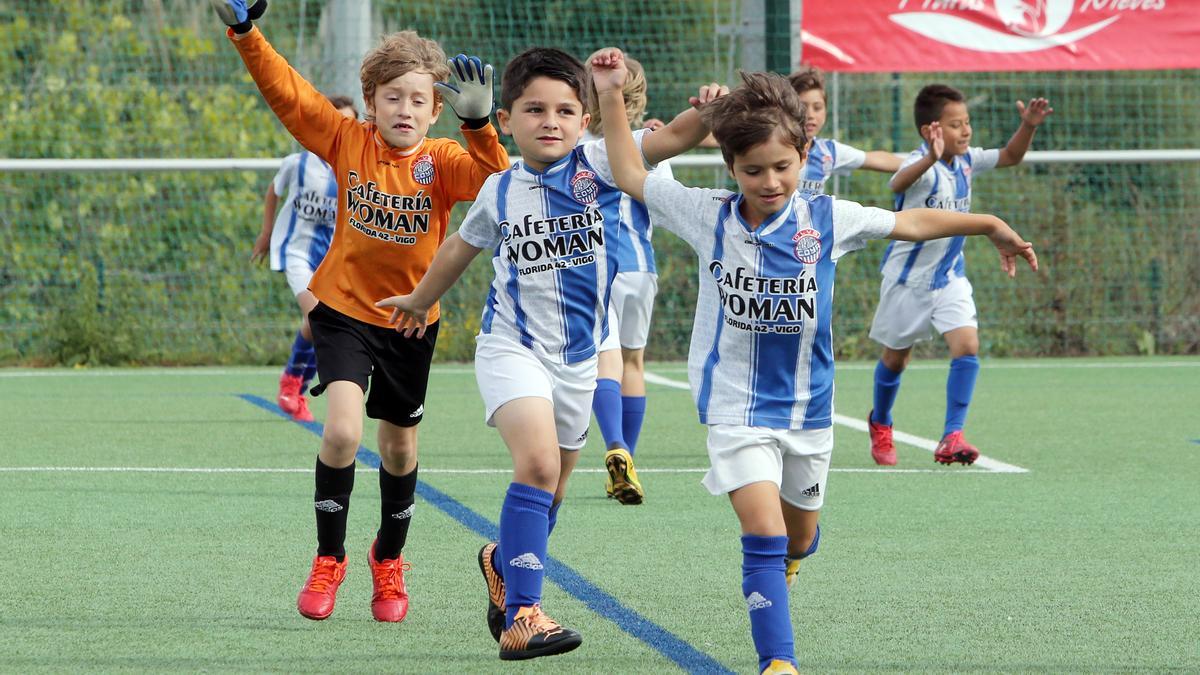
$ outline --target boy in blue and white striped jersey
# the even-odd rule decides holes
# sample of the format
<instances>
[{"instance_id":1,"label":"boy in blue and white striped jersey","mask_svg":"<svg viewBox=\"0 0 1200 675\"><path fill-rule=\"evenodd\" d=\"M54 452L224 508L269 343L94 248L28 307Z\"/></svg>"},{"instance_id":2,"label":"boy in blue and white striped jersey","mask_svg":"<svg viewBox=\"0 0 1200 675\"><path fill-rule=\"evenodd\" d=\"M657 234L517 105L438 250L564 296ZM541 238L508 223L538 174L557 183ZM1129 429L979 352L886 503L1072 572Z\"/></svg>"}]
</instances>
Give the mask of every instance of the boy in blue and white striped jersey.
<instances>
[{"instance_id":1,"label":"boy in blue and white striped jersey","mask_svg":"<svg viewBox=\"0 0 1200 675\"><path fill-rule=\"evenodd\" d=\"M799 559L815 552L819 540L818 513L823 503L832 447L833 354L832 349L833 287L836 262L843 255L879 238L922 240L952 235L987 234L1001 252L1002 267L1014 274L1018 255L1037 268L1032 247L996 216L961 214L928 209L895 213L821 195L806 198L798 189L807 141L802 124L804 108L784 77L766 73L743 74L744 86L701 108L702 117L720 144L724 160L741 193L689 187L648 173L639 158L631 134L619 118L624 67L619 50L609 50L591 62L606 123L605 135L614 177L621 189L646 205L656 226L676 233L694 249L699 259L699 291L689 356L689 379L701 422L709 426L708 451L711 466L702 483L714 494L728 494L742 527L743 589L760 672L796 673L797 666L786 591Z\"/></svg>"},{"instance_id":2,"label":"boy in blue and white striped jersey","mask_svg":"<svg viewBox=\"0 0 1200 675\"><path fill-rule=\"evenodd\" d=\"M952 358L947 382L947 405L942 439L933 454L936 462L972 464L980 452L963 438L963 430L978 371L978 326L971 285L965 275L964 238L959 236L924 242L894 242L887 247L880 268L882 276L880 298L869 336L884 347L874 373L873 409L868 416L871 455L878 465L896 465L891 412L912 347L917 341L929 339L933 330L944 336ZM1053 110L1045 99L1032 99L1028 107L1017 101L1022 123L1004 148L987 150L970 146L972 132L965 96L958 90L945 85L928 85L919 92L914 107L916 125L925 143L907 157L890 182L898 211L931 208L965 213L970 211L972 177L979 172L1019 164L1032 141L1036 129Z\"/></svg>"},{"instance_id":3,"label":"boy in blue and white striped jersey","mask_svg":"<svg viewBox=\"0 0 1200 675\"><path fill-rule=\"evenodd\" d=\"M277 401L281 409L299 421L314 421L305 397L309 383L316 374L316 356L307 315L318 302L307 286L329 248L336 222L337 200L337 182L328 164L312 153L305 150L285 157L278 172L266 190L262 228L253 246L251 262L268 261L272 271L282 272L302 312L302 320L293 343L290 357L280 378ZM342 115L357 120L358 114L352 100L346 96L330 96L329 100ZM279 201L286 193L287 199L279 209Z\"/></svg>"},{"instance_id":4,"label":"boy in blue and white striped jersey","mask_svg":"<svg viewBox=\"0 0 1200 675\"><path fill-rule=\"evenodd\" d=\"M489 588L488 626L500 644L500 659L526 659L570 651L581 643L580 635L550 619L539 607L548 544L578 451L586 441L596 377L597 348L606 335L610 289L616 270L616 242L627 214L620 207L622 195L612 177L604 141L576 144L589 119L584 109L586 76L579 60L557 49L533 48L516 57L505 69L501 90L500 128L513 136L522 157L511 169L489 176L457 233L448 238L413 293L380 301L377 306L393 308L392 320L408 334L423 331L429 307L453 284L480 251L490 248L495 276L484 309L475 358L477 380L485 405L485 421L498 429L512 456L515 472L499 515L500 542L482 547L478 562ZM693 147L708 133L695 110L688 109L660 131L639 131L636 151L651 165ZM708 98L715 86L703 88L697 104Z\"/></svg>"},{"instance_id":5,"label":"boy in blue and white striped jersey","mask_svg":"<svg viewBox=\"0 0 1200 675\"><path fill-rule=\"evenodd\" d=\"M901 159L894 154L884 151L865 151L829 138L819 137L827 120L827 94L825 90L823 75L819 69L809 66L790 74L787 78L805 107L804 129L810 143L805 164L801 171L800 192L807 196L826 193L827 180L835 175L847 175L857 169L892 173L900 167Z\"/></svg>"}]
</instances>

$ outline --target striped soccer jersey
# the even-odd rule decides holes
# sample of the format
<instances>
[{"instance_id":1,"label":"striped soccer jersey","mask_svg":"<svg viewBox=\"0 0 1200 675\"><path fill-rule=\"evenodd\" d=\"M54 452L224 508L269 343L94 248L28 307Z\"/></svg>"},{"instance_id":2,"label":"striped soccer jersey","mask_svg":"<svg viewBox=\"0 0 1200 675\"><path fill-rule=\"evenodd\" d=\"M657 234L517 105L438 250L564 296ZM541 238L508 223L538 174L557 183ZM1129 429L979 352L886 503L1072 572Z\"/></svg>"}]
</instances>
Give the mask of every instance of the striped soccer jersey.
<instances>
[{"instance_id":1,"label":"striped soccer jersey","mask_svg":"<svg viewBox=\"0 0 1200 675\"><path fill-rule=\"evenodd\" d=\"M276 216L270 244L270 263L273 270L284 271L288 260L301 260L312 270L317 269L330 245L336 222L338 187L329 165L312 153L306 151L286 156L272 183L275 195L287 197Z\"/></svg>"},{"instance_id":2,"label":"striped soccer jersey","mask_svg":"<svg viewBox=\"0 0 1200 675\"><path fill-rule=\"evenodd\" d=\"M522 161L505 171L488 178L457 233L471 246L493 250L492 263L495 275L483 312L480 333L503 336L530 349L553 362L574 363L593 357L607 333L607 309L612 280L616 273L618 240L629 211L621 209L623 194L615 187L603 140L581 144L563 158L539 172ZM634 135L639 149L646 132L641 130Z\"/></svg>"},{"instance_id":3,"label":"striped soccer jersey","mask_svg":"<svg viewBox=\"0 0 1200 675\"><path fill-rule=\"evenodd\" d=\"M809 148L807 159L802 171L798 190L806 197L825 193L826 183L833 174L847 175L864 164L866 160L866 153L851 146L830 139L814 138Z\"/></svg>"},{"instance_id":4,"label":"striped soccer jersey","mask_svg":"<svg viewBox=\"0 0 1200 675\"><path fill-rule=\"evenodd\" d=\"M689 379L701 423L758 426L782 429L817 429L831 426L834 369L831 325L836 261L844 254L863 247L867 240L887 237L895 226L895 213L825 196L805 197L797 190L785 206L757 228L749 229L738 211L742 196L723 190L692 188L651 176L645 183L645 199L655 225L676 233L694 249L699 259L699 290L689 355Z\"/></svg>"},{"instance_id":5,"label":"striped soccer jersey","mask_svg":"<svg viewBox=\"0 0 1200 675\"><path fill-rule=\"evenodd\" d=\"M885 279L904 285L934 289L945 287L954 278L965 276L964 237L956 236L921 242L892 241L887 248L880 265L880 270ZM938 208L968 213L971 205L971 182L974 174L995 168L999 160L999 150L971 147L966 154L955 157L950 164L940 160L920 177L905 193L895 196L896 211L917 208ZM919 160L929 152L926 144L906 157L901 169Z\"/></svg>"},{"instance_id":6,"label":"striped soccer jersey","mask_svg":"<svg viewBox=\"0 0 1200 675\"><path fill-rule=\"evenodd\" d=\"M623 193L620 207L622 215L617 260L620 272L640 272L657 273L652 242L652 224L645 206ZM673 173L668 161L660 161L651 173L673 179ZM600 139L585 130L580 143L596 141Z\"/></svg>"}]
</instances>

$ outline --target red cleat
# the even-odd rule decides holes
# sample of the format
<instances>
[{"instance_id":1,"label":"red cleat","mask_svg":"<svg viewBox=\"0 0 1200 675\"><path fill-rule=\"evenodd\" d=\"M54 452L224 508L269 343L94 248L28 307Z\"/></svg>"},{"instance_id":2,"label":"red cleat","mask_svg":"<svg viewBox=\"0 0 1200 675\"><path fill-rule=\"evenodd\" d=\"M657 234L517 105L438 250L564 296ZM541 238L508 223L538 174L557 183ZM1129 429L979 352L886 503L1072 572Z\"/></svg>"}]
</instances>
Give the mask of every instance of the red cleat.
<instances>
[{"instance_id":1,"label":"red cleat","mask_svg":"<svg viewBox=\"0 0 1200 675\"><path fill-rule=\"evenodd\" d=\"M934 455L935 461L944 464L961 463L967 465L973 464L979 457L979 451L965 440L961 430L952 432L944 437L936 448Z\"/></svg>"},{"instance_id":2,"label":"red cleat","mask_svg":"<svg viewBox=\"0 0 1200 675\"><path fill-rule=\"evenodd\" d=\"M888 466L893 466L897 464L897 460L893 437L893 427L889 425L878 424L872 421L873 410L867 417L871 455L877 465Z\"/></svg>"},{"instance_id":3,"label":"red cleat","mask_svg":"<svg viewBox=\"0 0 1200 675\"><path fill-rule=\"evenodd\" d=\"M301 422L313 422L315 419L308 407L307 400L303 395L298 395L298 405L296 411L290 414L293 420Z\"/></svg>"},{"instance_id":4,"label":"red cleat","mask_svg":"<svg viewBox=\"0 0 1200 675\"><path fill-rule=\"evenodd\" d=\"M302 383L301 377L296 375L290 375L285 372L281 377L279 383L279 392L277 398L277 402L281 410L289 415L295 415L301 404L302 397L300 390Z\"/></svg>"},{"instance_id":5,"label":"red cleat","mask_svg":"<svg viewBox=\"0 0 1200 675\"><path fill-rule=\"evenodd\" d=\"M334 556L318 556L314 558L311 572L297 599L297 606L300 613L308 619L321 620L328 618L334 610L337 591L345 576L347 568L347 561L338 562Z\"/></svg>"},{"instance_id":6,"label":"red cleat","mask_svg":"<svg viewBox=\"0 0 1200 675\"><path fill-rule=\"evenodd\" d=\"M372 613L375 620L382 622L401 622L406 617L409 599L403 574L410 566L401 555L394 559L376 560L374 556L375 542L370 547L368 559L373 579L374 590L371 602Z\"/></svg>"}]
</instances>

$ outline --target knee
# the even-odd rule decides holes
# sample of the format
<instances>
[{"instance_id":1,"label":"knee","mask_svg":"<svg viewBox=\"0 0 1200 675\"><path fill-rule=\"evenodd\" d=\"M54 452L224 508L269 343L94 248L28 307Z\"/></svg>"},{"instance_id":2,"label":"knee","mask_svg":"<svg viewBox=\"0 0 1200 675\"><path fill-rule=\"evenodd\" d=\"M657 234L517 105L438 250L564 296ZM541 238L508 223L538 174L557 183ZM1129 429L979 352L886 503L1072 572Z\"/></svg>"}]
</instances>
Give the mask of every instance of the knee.
<instances>
[{"instance_id":1,"label":"knee","mask_svg":"<svg viewBox=\"0 0 1200 675\"><path fill-rule=\"evenodd\" d=\"M886 367L896 373L902 372L908 364L911 357L911 349L901 350L885 349L880 359Z\"/></svg>"},{"instance_id":2,"label":"knee","mask_svg":"<svg viewBox=\"0 0 1200 675\"><path fill-rule=\"evenodd\" d=\"M415 433L403 433L379 438L379 450L380 456L393 466L402 466L407 467L416 462L417 447Z\"/></svg>"},{"instance_id":3,"label":"knee","mask_svg":"<svg viewBox=\"0 0 1200 675\"><path fill-rule=\"evenodd\" d=\"M979 350L979 341L977 336L966 338L959 341L951 350L951 358L957 358L967 356L974 356L978 354Z\"/></svg>"},{"instance_id":4,"label":"knee","mask_svg":"<svg viewBox=\"0 0 1200 675\"><path fill-rule=\"evenodd\" d=\"M622 350L623 365L626 372L632 372L642 373L644 370L644 350L640 349L634 350Z\"/></svg>"},{"instance_id":5,"label":"knee","mask_svg":"<svg viewBox=\"0 0 1200 675\"><path fill-rule=\"evenodd\" d=\"M338 455L355 454L361 440L361 428L354 424L340 423L331 419L325 425L321 444Z\"/></svg>"},{"instance_id":6,"label":"knee","mask_svg":"<svg viewBox=\"0 0 1200 675\"><path fill-rule=\"evenodd\" d=\"M531 458L521 467L522 481L528 484L548 492L555 492L557 496L560 491L565 494L565 485L559 486L560 467L559 462L554 458L547 457L545 458Z\"/></svg>"}]
</instances>

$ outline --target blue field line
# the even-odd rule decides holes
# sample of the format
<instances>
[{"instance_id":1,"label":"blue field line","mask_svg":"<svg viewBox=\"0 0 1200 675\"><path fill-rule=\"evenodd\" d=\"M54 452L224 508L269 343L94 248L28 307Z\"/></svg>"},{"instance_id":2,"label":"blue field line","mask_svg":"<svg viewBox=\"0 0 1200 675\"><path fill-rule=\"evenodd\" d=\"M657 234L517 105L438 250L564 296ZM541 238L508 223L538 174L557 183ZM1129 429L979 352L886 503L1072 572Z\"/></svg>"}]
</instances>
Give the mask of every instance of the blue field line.
<instances>
[{"instance_id":1,"label":"blue field line","mask_svg":"<svg viewBox=\"0 0 1200 675\"><path fill-rule=\"evenodd\" d=\"M622 604L615 598L560 561L549 555L545 569L546 577L599 615L656 651L686 671L693 673L714 673L731 674L731 671L710 656L698 650L682 639ZM484 539L495 540L500 536L498 526L447 494L419 480L417 486L417 495ZM294 421L274 404L260 397L249 394L239 394L239 398L282 418ZM380 467L380 458L376 453L361 445L355 457L359 462L372 468ZM320 437L324 426L316 422L295 422Z\"/></svg>"}]
</instances>

